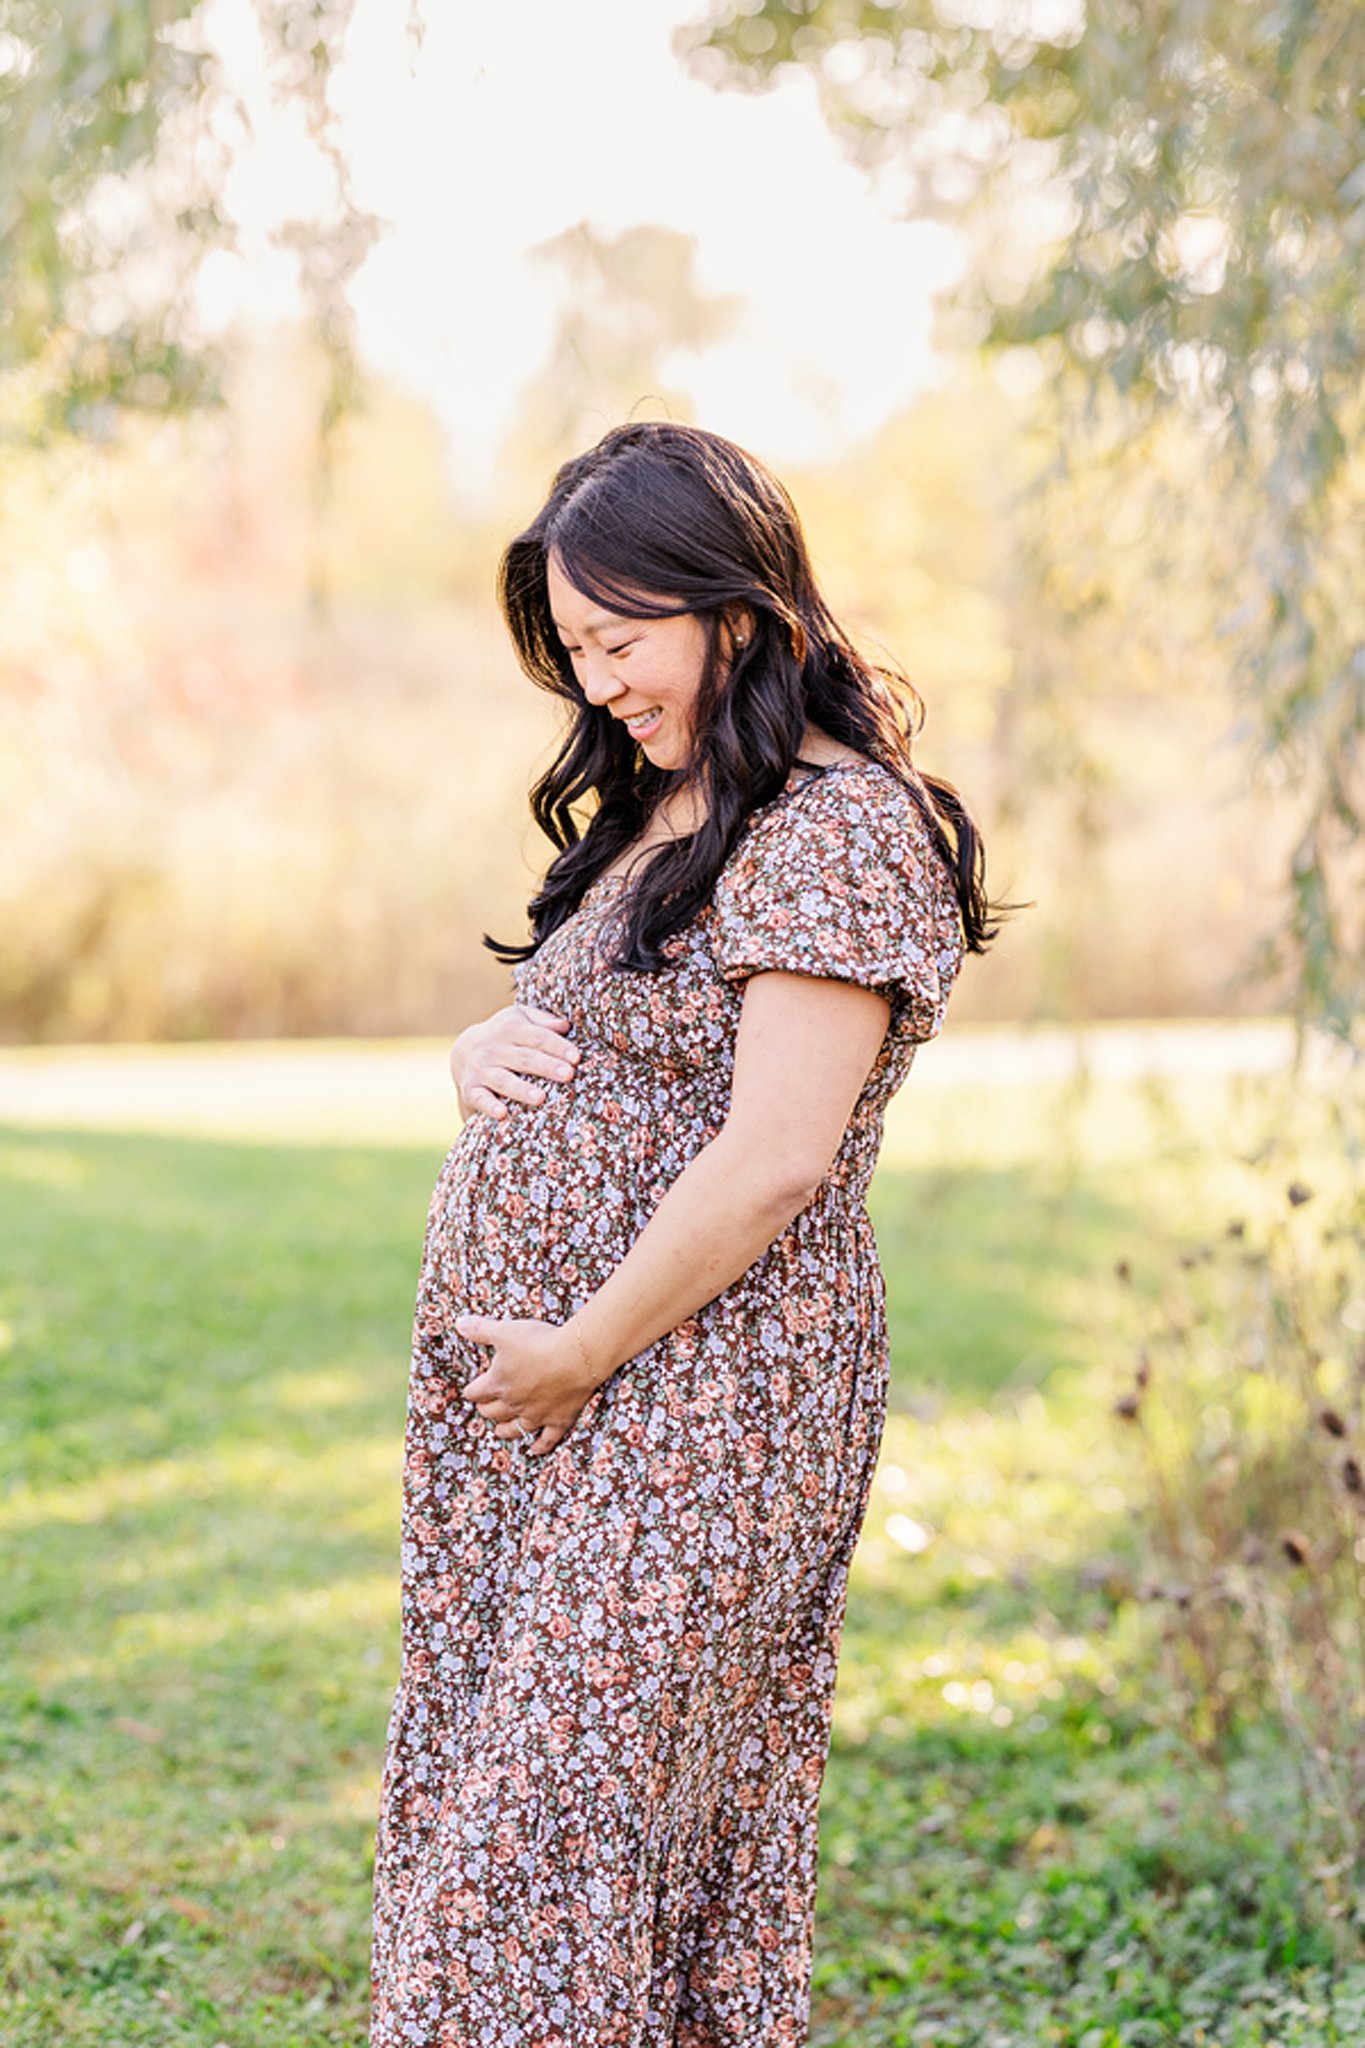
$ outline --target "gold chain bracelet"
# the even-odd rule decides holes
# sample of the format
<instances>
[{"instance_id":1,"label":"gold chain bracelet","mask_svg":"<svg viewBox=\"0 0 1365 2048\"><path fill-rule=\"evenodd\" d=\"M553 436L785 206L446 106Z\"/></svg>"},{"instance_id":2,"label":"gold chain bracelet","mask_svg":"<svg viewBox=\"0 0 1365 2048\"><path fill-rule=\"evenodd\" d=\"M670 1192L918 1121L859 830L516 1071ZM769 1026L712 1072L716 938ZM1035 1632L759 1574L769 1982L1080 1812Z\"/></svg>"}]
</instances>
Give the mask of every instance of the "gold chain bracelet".
<instances>
[{"instance_id":1,"label":"gold chain bracelet","mask_svg":"<svg viewBox=\"0 0 1365 2048\"><path fill-rule=\"evenodd\" d=\"M600 1383L596 1374L581 1332L571 1321L567 1326L571 1332L579 1350L587 1377L594 1387Z\"/></svg>"}]
</instances>

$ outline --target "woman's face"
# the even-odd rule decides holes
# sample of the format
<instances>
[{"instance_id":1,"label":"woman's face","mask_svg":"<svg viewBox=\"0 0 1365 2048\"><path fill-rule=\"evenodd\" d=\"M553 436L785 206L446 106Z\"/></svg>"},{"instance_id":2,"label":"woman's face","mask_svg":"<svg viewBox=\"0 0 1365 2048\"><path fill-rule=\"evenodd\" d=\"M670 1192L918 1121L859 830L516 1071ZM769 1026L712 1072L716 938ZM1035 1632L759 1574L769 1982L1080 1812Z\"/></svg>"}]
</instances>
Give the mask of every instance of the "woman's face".
<instances>
[{"instance_id":1,"label":"woman's face","mask_svg":"<svg viewBox=\"0 0 1365 2048\"><path fill-rule=\"evenodd\" d=\"M560 638L570 656L575 676L588 701L621 719L654 767L672 771L684 767L690 752L693 710L704 672L707 632L693 612L662 618L640 618L604 609L578 591L564 576L552 551L547 560L547 581L551 613Z\"/></svg>"}]
</instances>

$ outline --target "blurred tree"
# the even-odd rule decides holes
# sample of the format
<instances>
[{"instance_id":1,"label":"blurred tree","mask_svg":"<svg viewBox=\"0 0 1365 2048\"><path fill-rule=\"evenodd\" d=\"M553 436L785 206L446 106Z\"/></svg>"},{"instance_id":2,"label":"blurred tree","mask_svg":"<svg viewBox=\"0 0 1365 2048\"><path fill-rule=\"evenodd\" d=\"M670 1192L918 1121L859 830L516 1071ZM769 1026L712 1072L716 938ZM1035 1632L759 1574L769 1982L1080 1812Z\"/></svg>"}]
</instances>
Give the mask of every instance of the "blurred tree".
<instances>
[{"instance_id":1,"label":"blurred tree","mask_svg":"<svg viewBox=\"0 0 1365 2048\"><path fill-rule=\"evenodd\" d=\"M176 411L219 398L219 362L191 316L191 293L199 263L210 249L232 244L232 226L221 204L235 110L209 39L209 9L192 0L0 0L0 430L12 441L43 441L60 432L103 437L121 410ZM325 485L332 428L356 395L351 317L344 290L378 225L357 207L331 125L327 83L343 42L355 0L255 0L272 90L303 107L313 140L332 168L333 205L327 219L287 222L276 239L297 251L302 290L329 369L319 441L320 488Z\"/></svg>"},{"instance_id":2,"label":"blurred tree","mask_svg":"<svg viewBox=\"0 0 1365 2048\"><path fill-rule=\"evenodd\" d=\"M682 351L700 349L725 336L740 301L703 292L695 276L696 239L652 223L634 226L615 236L602 236L584 221L539 245L532 253L561 271L570 289L545 364L525 392L505 469L524 499L523 478L532 491L543 488L554 465L591 444L612 425L646 405L664 417L689 418L686 397L668 385L670 358Z\"/></svg>"},{"instance_id":3,"label":"blurred tree","mask_svg":"<svg viewBox=\"0 0 1365 2048\"><path fill-rule=\"evenodd\" d=\"M99 403L166 405L203 394L205 375L169 332L169 280L158 278L160 305L135 307L109 290L114 272L132 256L142 224L129 220L127 178L151 165L165 131L201 100L211 71L207 57L187 35L194 0L171 0L154 11L141 0L78 0L62 12L41 0L10 0L0 8L0 368L8 387L5 426L40 434L58 426L93 429ZM223 233L208 184L195 166L182 160L179 203L161 225L166 241L187 228L206 244Z\"/></svg>"},{"instance_id":4,"label":"blurred tree","mask_svg":"<svg viewBox=\"0 0 1365 2048\"><path fill-rule=\"evenodd\" d=\"M950 214L974 230L980 258L958 308L986 346L1038 348L1060 395L1075 389L1085 402L1063 409L1073 448L1101 421L1138 464L1112 472L1114 493L1148 488L1140 466L1152 422L1178 414L1202 436L1221 516L1202 537L1185 525L1182 576L1203 578L1244 688L1261 759L1299 805L1286 918L1272 961L1289 970L1300 1016L1351 1037L1365 997L1365 518L1365 299L1358 288L1365 235L1365 9L1353 0L1024 0L721 0L705 24L678 32L678 51L710 82L761 88L792 63L814 75L827 117L864 164L903 182L907 210Z\"/></svg>"}]
</instances>

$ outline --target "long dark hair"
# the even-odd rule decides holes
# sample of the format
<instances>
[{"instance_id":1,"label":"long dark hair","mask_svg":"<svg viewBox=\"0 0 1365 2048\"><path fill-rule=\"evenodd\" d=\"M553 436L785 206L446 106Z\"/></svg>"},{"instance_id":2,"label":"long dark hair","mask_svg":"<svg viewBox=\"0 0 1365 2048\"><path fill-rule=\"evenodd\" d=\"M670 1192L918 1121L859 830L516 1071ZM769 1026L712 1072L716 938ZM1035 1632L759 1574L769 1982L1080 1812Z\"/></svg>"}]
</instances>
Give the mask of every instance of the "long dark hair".
<instances>
[{"instance_id":1,"label":"long dark hair","mask_svg":"<svg viewBox=\"0 0 1365 2048\"><path fill-rule=\"evenodd\" d=\"M726 439L690 426L653 421L621 425L557 471L547 502L532 523L506 547L499 569L497 595L520 662L532 681L570 702L574 713L559 753L531 790L531 811L558 851L528 909L533 938L520 946L483 938L502 961L525 959L575 911L589 886L640 836L658 801L684 779L693 779L706 812L698 829L653 853L629 891L616 966L649 971L663 965L662 944L701 910L752 811L778 797L800 760L799 743L808 723L895 772L909 790L955 882L967 949L984 953L1008 907L988 900L982 839L956 788L913 765L910 746L923 721L924 703L908 679L859 655L819 595L796 508L781 483L762 463ZM552 550L559 570L585 597L628 618L695 615L706 631L703 671L692 714L692 756L681 770L660 770L641 757L621 722L587 700L553 624L546 567ZM746 609L753 628L726 668L720 625ZM582 826L574 807L595 797L590 819Z\"/></svg>"}]
</instances>

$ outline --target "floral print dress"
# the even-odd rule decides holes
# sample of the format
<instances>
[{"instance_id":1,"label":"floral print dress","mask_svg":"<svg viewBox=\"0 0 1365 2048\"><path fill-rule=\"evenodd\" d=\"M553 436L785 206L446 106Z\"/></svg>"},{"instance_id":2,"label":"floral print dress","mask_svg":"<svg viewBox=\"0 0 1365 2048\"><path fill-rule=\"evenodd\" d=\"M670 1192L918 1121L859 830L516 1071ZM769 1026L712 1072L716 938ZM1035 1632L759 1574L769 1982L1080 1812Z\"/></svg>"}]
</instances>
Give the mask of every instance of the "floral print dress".
<instances>
[{"instance_id":1,"label":"floral print dress","mask_svg":"<svg viewBox=\"0 0 1365 2048\"><path fill-rule=\"evenodd\" d=\"M619 878L599 877L571 918L513 971L517 998L567 1015L582 1056L570 1081L546 1081L543 1103L467 1120L443 1165L430 1206L415 1316L402 1507L402 1661L384 1758L376 1848L371 2048L787 2048L806 2040L820 1794L850 1556L863 1518L884 1418L888 1363L882 1275L865 1201L888 1100L907 1075L917 1044L938 1031L963 950L952 883L905 786L887 767L858 757L812 773L752 814L702 913L667 942L668 965L648 976L610 968ZM452 1325L461 1312L563 1321L611 1274L674 1179L724 1122L745 978L766 968L833 977L878 988L893 1005L889 1027L828 1174L811 1200L735 1284L613 1373L556 1450L540 1458L500 1439L458 1391L486 1360Z\"/></svg>"}]
</instances>

